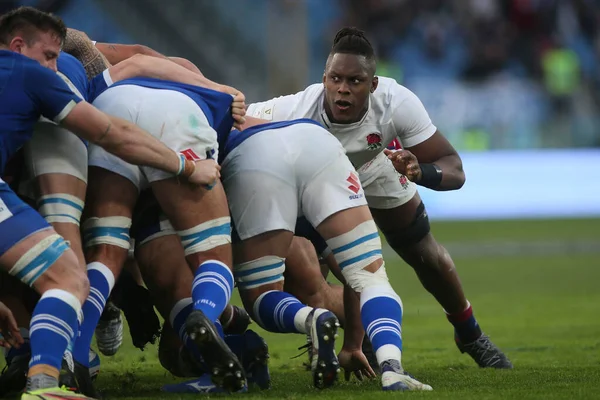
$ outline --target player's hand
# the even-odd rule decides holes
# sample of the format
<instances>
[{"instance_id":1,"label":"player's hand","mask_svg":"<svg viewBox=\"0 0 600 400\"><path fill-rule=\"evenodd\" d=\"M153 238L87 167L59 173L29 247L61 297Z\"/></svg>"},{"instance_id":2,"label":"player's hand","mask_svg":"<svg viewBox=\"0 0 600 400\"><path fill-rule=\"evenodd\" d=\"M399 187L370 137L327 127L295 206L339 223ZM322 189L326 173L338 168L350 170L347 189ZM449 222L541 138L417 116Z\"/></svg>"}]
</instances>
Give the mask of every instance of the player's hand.
<instances>
[{"instance_id":1,"label":"player's hand","mask_svg":"<svg viewBox=\"0 0 600 400\"><path fill-rule=\"evenodd\" d=\"M205 160L197 161L195 164L195 169L193 173L189 176L188 181L192 183L197 185L206 186L210 189L215 185L220 178L220 170L221 168L215 160L211 159L207 159Z\"/></svg>"},{"instance_id":2,"label":"player's hand","mask_svg":"<svg viewBox=\"0 0 600 400\"><path fill-rule=\"evenodd\" d=\"M347 382L353 373L359 381L362 381L364 377L371 378L375 378L376 374L370 366L368 361L361 349L348 349L342 348L338 356L338 359L341 367L344 368L345 378Z\"/></svg>"},{"instance_id":3,"label":"player's hand","mask_svg":"<svg viewBox=\"0 0 600 400\"><path fill-rule=\"evenodd\" d=\"M232 116L234 120L234 127L237 129L241 129L245 122L245 118L244 117L246 113L245 95L240 91L232 87L224 85L220 85L219 91L229 94L233 96L233 100L232 104L231 109Z\"/></svg>"},{"instance_id":4,"label":"player's hand","mask_svg":"<svg viewBox=\"0 0 600 400\"><path fill-rule=\"evenodd\" d=\"M395 151L395 150L384 149L384 153L392 162L396 170L407 177L411 181L415 183L421 181L422 174L419 163L415 155L409 151L404 149Z\"/></svg>"},{"instance_id":5,"label":"player's hand","mask_svg":"<svg viewBox=\"0 0 600 400\"><path fill-rule=\"evenodd\" d=\"M0 333L3 337L0 337L0 346L8 348L13 347L19 348L24 342L17 324L12 312L7 306L0 302Z\"/></svg>"}]
</instances>

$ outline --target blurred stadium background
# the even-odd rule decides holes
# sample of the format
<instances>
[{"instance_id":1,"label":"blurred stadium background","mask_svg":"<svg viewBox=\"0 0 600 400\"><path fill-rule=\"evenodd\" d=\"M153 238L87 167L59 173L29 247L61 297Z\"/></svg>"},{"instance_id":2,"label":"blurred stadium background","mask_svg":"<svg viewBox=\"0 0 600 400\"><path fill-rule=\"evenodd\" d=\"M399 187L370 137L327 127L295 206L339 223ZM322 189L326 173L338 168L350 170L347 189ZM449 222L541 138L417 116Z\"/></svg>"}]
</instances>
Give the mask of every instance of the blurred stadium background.
<instances>
[{"instance_id":1,"label":"blurred stadium background","mask_svg":"<svg viewBox=\"0 0 600 400\"><path fill-rule=\"evenodd\" d=\"M193 0L5 0L0 2L4 10L22 4L35 6L60 14L68 25L85 31L96 41L147 45L165 54L185 57L196 63L207 76L242 89L250 102L299 91L309 84L319 81L333 36L342 25L353 25L365 29L379 55L378 74L392 77L412 90L421 98L435 123L464 156L468 182L460 192L439 194L421 190L433 219L482 219L576 217L600 216L600 185L593 166L600 165L600 2L593 0Z\"/></svg>"},{"instance_id":2,"label":"blurred stadium background","mask_svg":"<svg viewBox=\"0 0 600 400\"><path fill-rule=\"evenodd\" d=\"M378 73L394 78L420 96L434 122L462 154L468 183L460 191L439 193L419 189L434 223L433 232L450 249L482 325L508 353L517 368L512 375L477 372L471 362L453 348L451 332L436 302L422 289L413 273L391 252L387 250L390 276L405 301L405 358L413 373L434 386L439 396L451 398L594 398L600 388L600 184L600 165L600 0L46 0L0 1L0 13L19 5L32 5L61 15L69 26L86 31L93 40L147 45L165 54L187 57L209 77L242 89L250 102L299 91L309 84L319 82L333 36L345 24L365 29L379 56ZM156 360L155 350L142 354L128 346L113 358L103 359L104 376L99 380L115 397L160 397L156 390L166 375L151 360ZM302 337L267 335L272 351L275 376L275 390L261 397L305 398L310 379L301 372L300 360L289 361ZM365 392L342 390L330 393L329 398L365 398Z\"/></svg>"}]
</instances>

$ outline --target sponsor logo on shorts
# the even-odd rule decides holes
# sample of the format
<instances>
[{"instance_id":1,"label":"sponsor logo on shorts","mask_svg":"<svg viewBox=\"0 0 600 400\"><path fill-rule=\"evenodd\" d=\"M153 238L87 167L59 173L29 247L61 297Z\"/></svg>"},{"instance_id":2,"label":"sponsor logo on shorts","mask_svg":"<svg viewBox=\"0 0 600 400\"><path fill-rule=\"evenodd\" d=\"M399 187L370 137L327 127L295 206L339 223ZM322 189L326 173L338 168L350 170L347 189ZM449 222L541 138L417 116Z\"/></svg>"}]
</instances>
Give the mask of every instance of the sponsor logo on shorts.
<instances>
[{"instance_id":1,"label":"sponsor logo on shorts","mask_svg":"<svg viewBox=\"0 0 600 400\"><path fill-rule=\"evenodd\" d=\"M353 172L352 171L347 179L347 181L350 185L348 187L349 190L355 194L351 196L350 194L349 199L353 200L354 199L358 199L363 197L363 193L359 194L360 190L360 182L357 175Z\"/></svg>"},{"instance_id":2,"label":"sponsor logo on shorts","mask_svg":"<svg viewBox=\"0 0 600 400\"><path fill-rule=\"evenodd\" d=\"M382 141L383 139L381 134L376 132L375 133L368 134L366 138L367 142L367 148L370 150L378 150L382 148Z\"/></svg>"},{"instance_id":3,"label":"sponsor logo on shorts","mask_svg":"<svg viewBox=\"0 0 600 400\"><path fill-rule=\"evenodd\" d=\"M182 151L180 151L181 155L182 153L186 159L192 161L198 161L202 159L191 149L186 149Z\"/></svg>"},{"instance_id":4,"label":"sponsor logo on shorts","mask_svg":"<svg viewBox=\"0 0 600 400\"><path fill-rule=\"evenodd\" d=\"M400 175L399 181L403 189L408 189L407 188L409 185L409 181L405 175Z\"/></svg>"}]
</instances>

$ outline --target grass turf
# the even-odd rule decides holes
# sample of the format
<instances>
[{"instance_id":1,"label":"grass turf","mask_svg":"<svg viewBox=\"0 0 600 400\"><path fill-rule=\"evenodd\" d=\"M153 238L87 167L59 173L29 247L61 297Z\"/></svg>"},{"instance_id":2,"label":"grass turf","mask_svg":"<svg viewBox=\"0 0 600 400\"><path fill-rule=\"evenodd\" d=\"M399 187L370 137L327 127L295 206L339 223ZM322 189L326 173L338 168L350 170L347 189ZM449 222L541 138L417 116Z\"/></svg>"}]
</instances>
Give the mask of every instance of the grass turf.
<instances>
[{"instance_id":1,"label":"grass turf","mask_svg":"<svg viewBox=\"0 0 600 400\"><path fill-rule=\"evenodd\" d=\"M598 240L597 252L557 255L522 254L509 257L471 257L455 260L464 286L482 328L507 354L516 367L510 371L480 370L467 355L460 354L452 340L452 330L438 304L421 286L412 270L398 258L388 252L387 270L393 285L403 299L405 312L403 324L404 349L403 364L408 371L420 380L433 386L434 392L393 394L379 391L379 381L360 383L343 381L343 372L339 384L330 390L318 391L312 388L310 374L301 366L305 358L291 359L305 340L301 335L267 334L254 324L250 327L264 335L270 346L273 389L263 392L254 390L244 395L233 395L255 398L308 399L325 398L329 400L372 399L402 396L448 399L555 399L600 398L600 220L562 220L558 221L517 221L442 223L434 224L433 230L440 242L467 242L488 241ZM108 398L131 399L191 399L200 395L173 395L160 392L160 385L177 381L163 370L158 363L156 347L150 345L144 352L134 349L126 336L124 345L115 357L103 358L97 386Z\"/></svg>"}]
</instances>

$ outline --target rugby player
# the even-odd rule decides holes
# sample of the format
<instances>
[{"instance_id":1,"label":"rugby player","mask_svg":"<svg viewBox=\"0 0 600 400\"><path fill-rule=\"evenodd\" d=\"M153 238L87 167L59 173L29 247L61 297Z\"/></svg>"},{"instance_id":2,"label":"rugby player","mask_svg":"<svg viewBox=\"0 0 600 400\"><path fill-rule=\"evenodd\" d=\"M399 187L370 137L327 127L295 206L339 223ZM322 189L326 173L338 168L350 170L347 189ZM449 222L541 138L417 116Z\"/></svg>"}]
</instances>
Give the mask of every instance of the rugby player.
<instances>
[{"instance_id":1,"label":"rugby player","mask_svg":"<svg viewBox=\"0 0 600 400\"><path fill-rule=\"evenodd\" d=\"M193 308L192 291L193 273L187 265L181 240L160 208L150 190L145 190L141 195L135 210L131 232L136 244L135 255L146 283L156 301L156 306L167 322L163 328L159 350L159 360L164 367L176 376L193 377L202 376L192 381L173 385L168 385L163 389L170 392L204 391L213 392L220 390L214 384L206 383L205 371L198 367L202 362L201 354L185 330L185 322ZM219 320L215 320L215 326L220 330L223 321L223 333L236 331L237 335L227 335L224 340L241 361L250 383L255 383L262 389L270 388L270 379L267 362L269 357L266 342L254 332L246 329L249 321L231 306L228 315L221 315Z\"/></svg>"},{"instance_id":2,"label":"rugby player","mask_svg":"<svg viewBox=\"0 0 600 400\"><path fill-rule=\"evenodd\" d=\"M360 294L360 317L374 346L381 370L383 390L431 390L431 386L423 384L406 374L401 363L401 329L402 309L401 300L389 284L382 257L380 240L355 171L339 142L316 122L308 119L263 124L264 120L248 118L245 131L231 131L221 149L223 181L234 225L241 241L235 247L235 277L245 307L262 327L272 332L289 333L311 333L317 354L313 361L313 379L316 387L327 387L335 382L339 369L334 344L338 324L336 318L329 310L308 308L290 294L282 291L284 264L293 238L297 217L302 214L327 242L339 265L349 290ZM352 364L358 359L352 355L362 355L360 348L361 336L351 344L347 337L341 353ZM370 377L375 374L366 364L358 362L356 368L364 370ZM354 320L346 314L347 321Z\"/></svg>"},{"instance_id":3,"label":"rugby player","mask_svg":"<svg viewBox=\"0 0 600 400\"><path fill-rule=\"evenodd\" d=\"M58 18L29 7L22 7L0 17L0 120L0 175L11 156L31 138L34 125L42 115L66 127L73 132L134 164L144 164L167 172L183 175L192 183L204 184L206 180L201 169L196 170L193 162L186 160L135 125L100 112L74 94L56 73L56 61L66 34L64 23ZM79 267L77 258L68 245L41 216L17 197L7 184L0 182L0 229L3 233L0 239L0 267L39 292L41 297L34 310L30 326L31 359L26 391L22 399L57 398L86 398L85 396L64 392L58 388L58 376L64 352L77 330L81 307L88 294L89 282Z\"/></svg>"},{"instance_id":4,"label":"rugby player","mask_svg":"<svg viewBox=\"0 0 600 400\"><path fill-rule=\"evenodd\" d=\"M237 358L226 345L214 324L228 303L233 287L229 218L226 199L219 181L219 166L213 158L218 154L217 129L229 131L233 123L232 109L244 110L243 95L239 94L234 98L228 94L168 81L145 79L122 80L97 94L94 104L109 114L122 116L144 127L185 157L196 160L199 168L203 168L211 179L204 188L181 184L173 175L150 169L140 169L117 158L94 146L90 146L90 179L95 183L88 188L88 207L84 214L83 235L90 280L94 295L86 311L81 337L86 339L75 343L74 357L81 367L85 367L84 349L88 349L103 306L127 257L132 212L140 189L150 186L170 221L182 238L188 263L195 275L192 293L194 309L186 320L186 331L196 343L217 384L227 390L237 391L246 384L243 368ZM170 62L164 61L203 80L201 75L192 73ZM84 379L90 374L82 372L77 375ZM80 390L90 393L94 392L91 387Z\"/></svg>"},{"instance_id":5,"label":"rugby player","mask_svg":"<svg viewBox=\"0 0 600 400\"><path fill-rule=\"evenodd\" d=\"M512 364L497 346L482 331L465 296L454 264L446 249L436 241L430 231L428 216L415 184L439 191L459 189L466 182L460 156L432 123L424 107L415 94L392 79L375 76L376 62L373 49L363 32L354 28L343 28L337 33L325 67L322 83L312 85L302 92L250 105L247 115L274 121L281 121L299 118L310 118L322 124L342 143L350 159L358 171L373 218L391 246L416 272L423 285L441 305L454 329L456 343L461 352L467 352L481 367L512 368ZM384 147L398 137L403 150L384 153ZM350 186L359 188L353 181L348 181Z\"/></svg>"}]
</instances>

